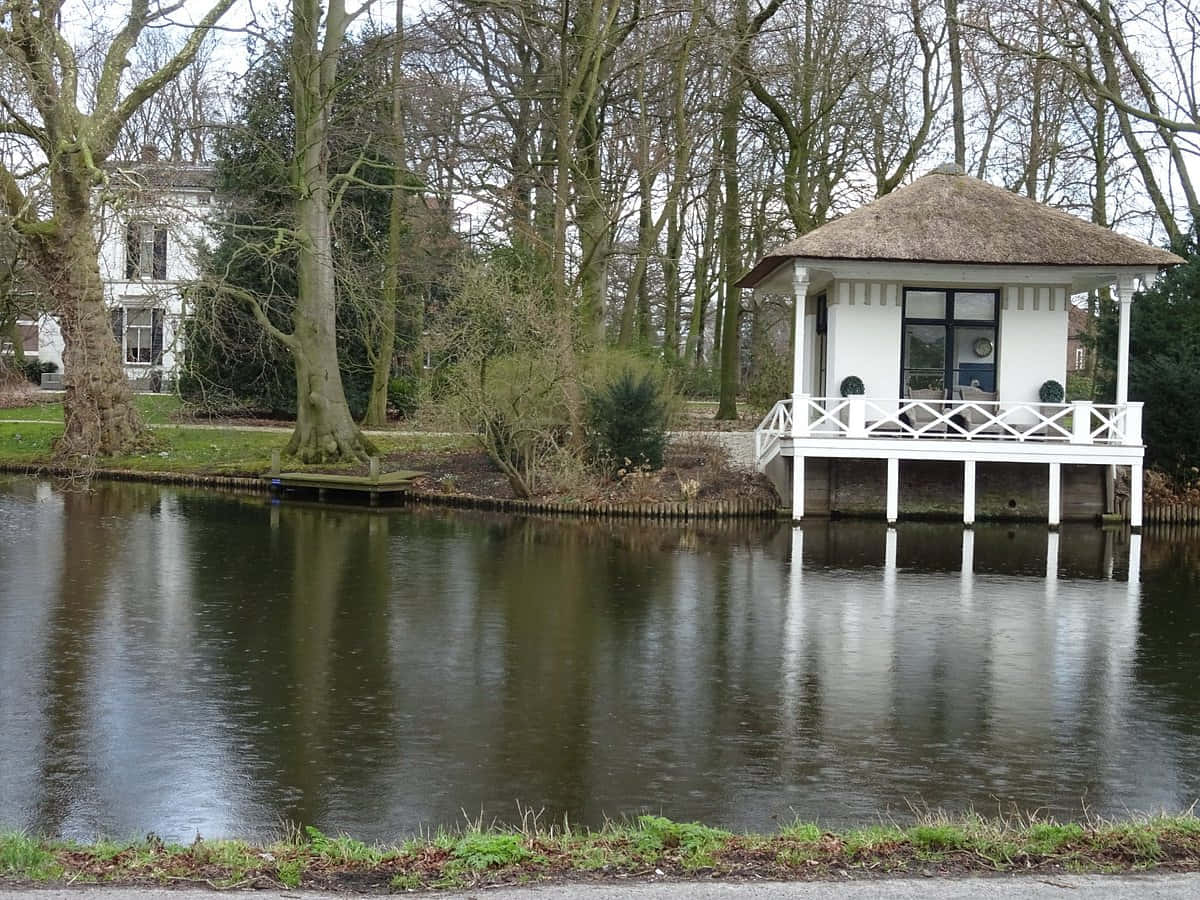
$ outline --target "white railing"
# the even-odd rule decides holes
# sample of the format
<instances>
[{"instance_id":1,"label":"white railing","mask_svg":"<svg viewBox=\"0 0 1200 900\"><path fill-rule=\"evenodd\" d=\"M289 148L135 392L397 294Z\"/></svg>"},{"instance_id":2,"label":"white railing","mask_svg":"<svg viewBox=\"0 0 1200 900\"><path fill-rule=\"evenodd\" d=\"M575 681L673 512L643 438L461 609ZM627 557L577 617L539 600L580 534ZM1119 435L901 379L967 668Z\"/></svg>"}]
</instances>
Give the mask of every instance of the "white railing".
<instances>
[{"instance_id":1,"label":"white railing","mask_svg":"<svg viewBox=\"0 0 1200 900\"><path fill-rule=\"evenodd\" d=\"M1055 442L1083 445L1095 444L1141 446L1141 403L1095 404L1084 401L1060 404L990 401L921 400L868 398L858 395L842 398L800 397L801 415L794 417L792 399L778 401L755 431L757 457L762 465L778 452L778 442L785 437L830 438L905 438L980 441Z\"/></svg>"}]
</instances>

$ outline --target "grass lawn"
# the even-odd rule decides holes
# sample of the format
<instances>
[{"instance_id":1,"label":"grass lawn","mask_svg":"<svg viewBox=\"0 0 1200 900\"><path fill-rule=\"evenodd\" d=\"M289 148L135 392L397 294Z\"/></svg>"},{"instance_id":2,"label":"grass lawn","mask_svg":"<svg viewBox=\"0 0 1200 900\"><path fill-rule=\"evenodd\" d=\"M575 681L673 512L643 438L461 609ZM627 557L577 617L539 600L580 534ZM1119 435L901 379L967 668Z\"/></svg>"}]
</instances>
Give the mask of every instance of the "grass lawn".
<instances>
[{"instance_id":1,"label":"grass lawn","mask_svg":"<svg viewBox=\"0 0 1200 900\"><path fill-rule=\"evenodd\" d=\"M246 430L192 429L181 427L161 427L152 431L157 447L147 452L102 460L104 468L146 471L257 475L268 471L272 450L283 450L288 440L288 434L276 432L258 432ZM50 463L52 442L62 431L62 423L30 421L0 423L0 463L17 464ZM398 435L373 438L382 454L406 451L433 451L457 449L468 444L470 438L453 436ZM305 470L306 466L284 460L284 470ZM354 464L344 464L343 468L352 468Z\"/></svg>"},{"instance_id":2,"label":"grass lawn","mask_svg":"<svg viewBox=\"0 0 1200 900\"><path fill-rule=\"evenodd\" d=\"M170 417L183 405L178 397L170 394L137 394L134 403L146 424L166 424L170 422ZM0 407L0 420L40 421L61 423L63 419L63 406L60 399L33 406L25 407Z\"/></svg>"},{"instance_id":3,"label":"grass lawn","mask_svg":"<svg viewBox=\"0 0 1200 900\"><path fill-rule=\"evenodd\" d=\"M880 824L833 833L813 823L793 822L771 835L737 834L696 823L683 823L652 815L594 830L473 828L425 834L397 846L370 845L346 835L328 836L312 827L298 829L266 848L237 841L197 841L187 846L167 844L156 838L130 843L103 841L82 845L0 830L0 887L33 883L67 884L100 883L161 885L204 880L214 887L298 888L401 891L436 888L460 888L554 880L642 877L655 870L678 878L835 879L892 875L957 875L1031 872L1042 878L1057 872L1130 872L1156 869L1196 871L1200 855L1200 821L1190 815L1062 824L1050 820L992 821L976 818L926 817L915 825Z\"/></svg>"}]
</instances>

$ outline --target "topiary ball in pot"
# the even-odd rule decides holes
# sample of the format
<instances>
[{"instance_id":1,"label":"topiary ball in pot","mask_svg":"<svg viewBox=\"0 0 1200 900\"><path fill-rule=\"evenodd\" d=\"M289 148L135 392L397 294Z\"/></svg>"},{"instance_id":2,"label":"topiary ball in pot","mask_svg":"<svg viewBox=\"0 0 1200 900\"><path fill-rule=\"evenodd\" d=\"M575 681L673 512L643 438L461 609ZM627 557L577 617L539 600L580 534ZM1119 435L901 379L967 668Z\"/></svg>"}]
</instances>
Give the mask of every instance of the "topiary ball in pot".
<instances>
[{"instance_id":1,"label":"topiary ball in pot","mask_svg":"<svg viewBox=\"0 0 1200 900\"><path fill-rule=\"evenodd\" d=\"M1042 403L1049 404L1059 404L1063 402L1065 397L1065 391L1063 385L1057 381L1052 379L1044 382L1040 387L1038 393L1039 399Z\"/></svg>"},{"instance_id":2,"label":"topiary ball in pot","mask_svg":"<svg viewBox=\"0 0 1200 900\"><path fill-rule=\"evenodd\" d=\"M844 378L840 385L840 390L841 396L846 397L853 395L863 395L865 392L865 384L859 376L851 375Z\"/></svg>"}]
</instances>

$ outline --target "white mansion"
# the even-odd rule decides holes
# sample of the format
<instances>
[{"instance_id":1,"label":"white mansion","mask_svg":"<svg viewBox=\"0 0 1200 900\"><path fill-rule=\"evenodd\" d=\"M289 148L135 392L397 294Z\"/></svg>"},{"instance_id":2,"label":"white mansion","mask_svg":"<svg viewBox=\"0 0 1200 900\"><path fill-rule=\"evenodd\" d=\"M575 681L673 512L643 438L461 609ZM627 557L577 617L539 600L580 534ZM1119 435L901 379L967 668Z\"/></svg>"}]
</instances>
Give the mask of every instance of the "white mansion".
<instances>
[{"instance_id":1,"label":"white mansion","mask_svg":"<svg viewBox=\"0 0 1200 900\"><path fill-rule=\"evenodd\" d=\"M196 277L196 252L215 201L215 172L211 167L159 160L148 151L137 164L116 164L109 169L109 182L97 209L100 272L112 318L114 334L120 346L129 379L137 391L159 391L167 388L181 361L181 323L185 313L182 287ZM38 360L56 364L61 374L63 365L63 341L57 320L47 314L38 323ZM62 374L44 378L44 386L58 386Z\"/></svg>"}]
</instances>

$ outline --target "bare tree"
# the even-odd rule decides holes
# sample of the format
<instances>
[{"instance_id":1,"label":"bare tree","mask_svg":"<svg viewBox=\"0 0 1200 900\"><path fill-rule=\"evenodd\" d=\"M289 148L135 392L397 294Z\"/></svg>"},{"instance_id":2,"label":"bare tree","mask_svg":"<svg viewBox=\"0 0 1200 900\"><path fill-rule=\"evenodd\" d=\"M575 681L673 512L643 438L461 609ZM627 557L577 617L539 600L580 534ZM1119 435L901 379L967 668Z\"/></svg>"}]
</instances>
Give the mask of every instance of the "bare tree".
<instances>
[{"instance_id":1,"label":"bare tree","mask_svg":"<svg viewBox=\"0 0 1200 900\"><path fill-rule=\"evenodd\" d=\"M60 26L63 0L7 0L0 8L0 51L21 94L0 95L0 133L29 144L35 164L25 172L0 164L0 205L10 226L29 241L31 265L53 293L65 343L65 430L55 449L60 458L117 453L130 447L142 433L107 312L99 273L93 214L93 188L105 180L104 164L116 149L123 129L142 105L168 86L197 55L207 35L234 0L216 0L174 55L125 90L125 72L135 47L149 28L164 24L180 5L152 5L150 0L130 0L128 12L102 58L98 77L83 105L80 54ZM45 186L44 200L39 203L38 183Z\"/></svg>"}]
</instances>

